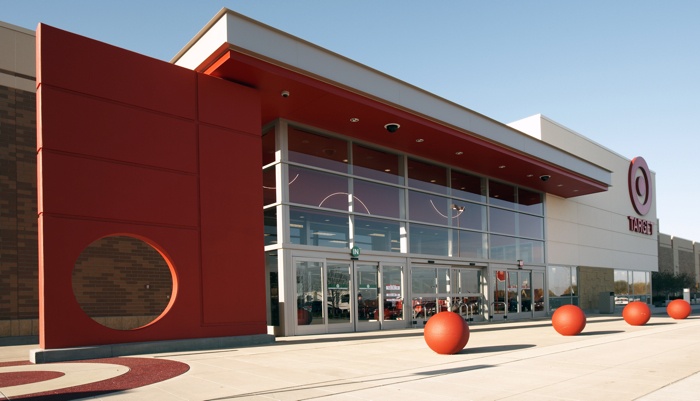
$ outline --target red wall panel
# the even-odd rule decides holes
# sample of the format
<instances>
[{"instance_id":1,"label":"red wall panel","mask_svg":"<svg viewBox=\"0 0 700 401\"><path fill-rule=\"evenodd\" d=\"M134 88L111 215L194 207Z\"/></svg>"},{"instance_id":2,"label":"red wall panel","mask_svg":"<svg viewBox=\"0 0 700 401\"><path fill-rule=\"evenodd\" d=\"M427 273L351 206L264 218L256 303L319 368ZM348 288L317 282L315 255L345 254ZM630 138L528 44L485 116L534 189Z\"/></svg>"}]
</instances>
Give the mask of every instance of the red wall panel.
<instances>
[{"instance_id":1,"label":"red wall panel","mask_svg":"<svg viewBox=\"0 0 700 401\"><path fill-rule=\"evenodd\" d=\"M53 104L62 104L61 108L50 107L42 109L42 121L46 124L38 147L80 154L161 168L195 173L197 169L197 148L196 125L192 119L179 118L145 109L70 92L51 86L42 86L41 91L42 102Z\"/></svg>"},{"instance_id":2,"label":"red wall panel","mask_svg":"<svg viewBox=\"0 0 700 401\"><path fill-rule=\"evenodd\" d=\"M37 37L44 38L37 42L37 60L51 61L37 70L37 83L66 88L84 94L103 98L165 113L193 119L195 115L196 91L195 87L196 75L190 70L165 63L161 61L48 26L41 23L37 30ZM162 68L166 64L170 68Z\"/></svg>"},{"instance_id":3,"label":"red wall panel","mask_svg":"<svg viewBox=\"0 0 700 401\"><path fill-rule=\"evenodd\" d=\"M41 121L38 135L40 314L41 348L58 348L117 343L260 334L266 333L261 183L260 99L255 90L210 77L43 25L37 30L38 110ZM111 235L127 235L142 239L160 251L170 264L174 277L174 295L164 314L151 324L135 330L121 331L101 326L83 313L72 294L71 277L73 266L83 249L99 238Z\"/></svg>"},{"instance_id":4,"label":"red wall panel","mask_svg":"<svg viewBox=\"0 0 700 401\"><path fill-rule=\"evenodd\" d=\"M202 126L200 130L201 174L202 281L208 291L204 294L204 323L220 323L247 320L249 315L245 310L253 311L250 315L260 318L265 316L265 277L257 272L264 263L263 252L251 253L247 249L252 238L263 238L262 188L260 137L227 131L213 127ZM250 149L250 152L239 152L240 149Z\"/></svg>"}]
</instances>

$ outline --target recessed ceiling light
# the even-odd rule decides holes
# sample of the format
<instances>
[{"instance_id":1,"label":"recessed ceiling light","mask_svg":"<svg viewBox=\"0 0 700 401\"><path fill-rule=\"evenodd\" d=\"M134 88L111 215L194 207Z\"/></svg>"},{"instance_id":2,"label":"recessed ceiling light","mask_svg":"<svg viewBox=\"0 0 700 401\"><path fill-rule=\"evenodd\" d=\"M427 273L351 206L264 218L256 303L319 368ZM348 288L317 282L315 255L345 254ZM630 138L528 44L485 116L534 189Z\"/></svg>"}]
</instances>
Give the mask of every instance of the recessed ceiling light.
<instances>
[{"instance_id":1,"label":"recessed ceiling light","mask_svg":"<svg viewBox=\"0 0 700 401\"><path fill-rule=\"evenodd\" d=\"M561 184L558 184L557 187L562 187L565 185Z\"/></svg>"},{"instance_id":2,"label":"recessed ceiling light","mask_svg":"<svg viewBox=\"0 0 700 401\"><path fill-rule=\"evenodd\" d=\"M350 122L355 123L359 122L360 120L359 118L353 117L354 118L350 118Z\"/></svg>"},{"instance_id":3,"label":"recessed ceiling light","mask_svg":"<svg viewBox=\"0 0 700 401\"><path fill-rule=\"evenodd\" d=\"M458 151L454 153L457 155L461 155L464 153L462 151Z\"/></svg>"},{"instance_id":4,"label":"recessed ceiling light","mask_svg":"<svg viewBox=\"0 0 700 401\"><path fill-rule=\"evenodd\" d=\"M506 166L505 165L501 165L497 168L502 169L506 168Z\"/></svg>"},{"instance_id":5,"label":"recessed ceiling light","mask_svg":"<svg viewBox=\"0 0 700 401\"><path fill-rule=\"evenodd\" d=\"M392 171L390 170L392 169L386 169L383 171L388 172Z\"/></svg>"},{"instance_id":6,"label":"recessed ceiling light","mask_svg":"<svg viewBox=\"0 0 700 401\"><path fill-rule=\"evenodd\" d=\"M533 174L527 174L527 177L533 177Z\"/></svg>"},{"instance_id":7,"label":"recessed ceiling light","mask_svg":"<svg viewBox=\"0 0 700 401\"><path fill-rule=\"evenodd\" d=\"M420 138L415 140L417 141L416 142L420 143L425 141L423 140L425 139Z\"/></svg>"},{"instance_id":8,"label":"recessed ceiling light","mask_svg":"<svg viewBox=\"0 0 700 401\"><path fill-rule=\"evenodd\" d=\"M437 180L433 179L429 181L432 183L435 183L436 181Z\"/></svg>"}]
</instances>

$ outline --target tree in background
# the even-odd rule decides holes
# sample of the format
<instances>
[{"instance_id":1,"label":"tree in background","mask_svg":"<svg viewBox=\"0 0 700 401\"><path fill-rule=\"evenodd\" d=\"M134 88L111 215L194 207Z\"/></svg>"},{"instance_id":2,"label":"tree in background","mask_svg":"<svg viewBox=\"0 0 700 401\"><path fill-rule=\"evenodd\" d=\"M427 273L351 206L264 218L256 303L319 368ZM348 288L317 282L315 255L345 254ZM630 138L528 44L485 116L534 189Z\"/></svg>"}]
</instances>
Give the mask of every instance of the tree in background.
<instances>
[{"instance_id":1,"label":"tree in background","mask_svg":"<svg viewBox=\"0 0 700 401\"><path fill-rule=\"evenodd\" d=\"M666 300L673 298L679 298L682 294L684 288L695 288L695 282L694 277L686 273L677 274L669 272L652 272L652 283L653 299L655 304L662 303Z\"/></svg>"}]
</instances>

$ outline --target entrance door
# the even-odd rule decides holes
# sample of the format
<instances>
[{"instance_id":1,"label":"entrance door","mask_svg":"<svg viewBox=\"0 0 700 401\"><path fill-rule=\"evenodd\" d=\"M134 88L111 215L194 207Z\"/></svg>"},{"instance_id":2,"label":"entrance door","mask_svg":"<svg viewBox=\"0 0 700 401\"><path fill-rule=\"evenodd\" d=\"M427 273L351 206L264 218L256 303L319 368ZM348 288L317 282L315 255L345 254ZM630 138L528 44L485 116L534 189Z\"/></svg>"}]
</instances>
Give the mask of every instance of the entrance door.
<instances>
[{"instance_id":1,"label":"entrance door","mask_svg":"<svg viewBox=\"0 0 700 401\"><path fill-rule=\"evenodd\" d=\"M353 303L350 299L352 286L350 264L346 262L325 262L321 260L307 260L297 259L295 263L296 289L296 334L316 334L332 332L343 332L352 331L352 325L351 320Z\"/></svg>"},{"instance_id":2,"label":"entrance door","mask_svg":"<svg viewBox=\"0 0 700 401\"><path fill-rule=\"evenodd\" d=\"M493 300L491 304L491 317L495 320L533 318L535 312L544 312L543 303L544 272L533 272L529 270L498 270L494 272L494 285ZM537 315L544 315L544 313L537 313ZM533 277L535 281L533 285Z\"/></svg>"},{"instance_id":3,"label":"entrance door","mask_svg":"<svg viewBox=\"0 0 700 401\"><path fill-rule=\"evenodd\" d=\"M296 278L296 310L295 335L364 331L407 327L404 318L404 270L402 264L394 264L374 262L319 260L300 258L294 258L294 274Z\"/></svg>"},{"instance_id":4,"label":"entrance door","mask_svg":"<svg viewBox=\"0 0 700 401\"><path fill-rule=\"evenodd\" d=\"M357 303L355 319L356 323L355 327L356 331L361 331L376 330L380 329L381 299L379 280L379 263L354 262L355 268Z\"/></svg>"}]
</instances>

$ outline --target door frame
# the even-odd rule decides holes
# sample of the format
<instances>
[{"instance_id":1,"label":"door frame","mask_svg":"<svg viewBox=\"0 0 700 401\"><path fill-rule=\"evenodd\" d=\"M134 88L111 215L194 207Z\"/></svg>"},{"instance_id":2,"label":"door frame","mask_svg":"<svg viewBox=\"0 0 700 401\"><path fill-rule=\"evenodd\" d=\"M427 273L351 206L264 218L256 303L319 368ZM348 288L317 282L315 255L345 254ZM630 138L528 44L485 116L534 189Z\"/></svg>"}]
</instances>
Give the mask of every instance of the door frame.
<instances>
[{"instance_id":1,"label":"door frame","mask_svg":"<svg viewBox=\"0 0 700 401\"><path fill-rule=\"evenodd\" d=\"M406 316L407 306L404 301L408 293L407 286L406 258L368 258L361 260L340 257L340 255L325 253L323 254L301 252L290 256L291 266L289 270L290 279L287 283L292 284L287 293L291 299L288 304L294 308L286 312L287 316L294 317L288 326L292 335L302 335L398 329L408 327L408 321L404 318L393 320L385 319L385 308L376 307L377 318L367 322L357 320L358 302L357 295L359 291L358 287L359 282L357 265L377 265L377 307L386 301L384 297L390 289L385 285L383 274L385 267L401 267L401 275L399 288L394 284L391 290L394 294L398 293L397 301L400 301L400 316ZM301 324L297 317L297 266L299 262L306 262L321 263L321 305L329 305L328 270L330 265L348 265L350 279L348 312L351 319L346 323L329 323L329 309L322 309L323 323L306 325Z\"/></svg>"}]
</instances>

